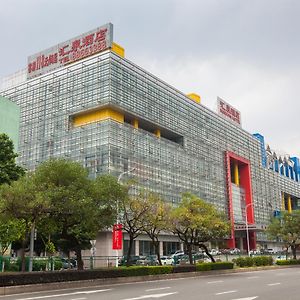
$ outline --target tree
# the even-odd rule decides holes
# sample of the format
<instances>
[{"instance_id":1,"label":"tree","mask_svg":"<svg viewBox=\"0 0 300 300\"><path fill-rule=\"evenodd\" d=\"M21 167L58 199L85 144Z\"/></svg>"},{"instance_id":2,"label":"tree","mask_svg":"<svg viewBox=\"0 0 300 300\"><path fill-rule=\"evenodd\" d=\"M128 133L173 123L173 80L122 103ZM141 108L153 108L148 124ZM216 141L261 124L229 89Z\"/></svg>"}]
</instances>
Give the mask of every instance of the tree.
<instances>
[{"instance_id":1,"label":"tree","mask_svg":"<svg viewBox=\"0 0 300 300\"><path fill-rule=\"evenodd\" d=\"M82 250L90 248L90 240L95 239L99 230L112 225L116 217L116 200L123 195L123 191L115 178L111 176L106 176L100 177L93 181L89 179L87 171L78 163L62 159L57 159L45 162L39 166L35 173L35 181L38 188L50 204L49 217L52 221L53 226L52 230L53 238L61 249L69 255L69 251L74 251L77 258L78 269L83 269L83 263L81 253Z\"/></svg>"},{"instance_id":2,"label":"tree","mask_svg":"<svg viewBox=\"0 0 300 300\"><path fill-rule=\"evenodd\" d=\"M0 255L2 255L3 256L8 249L12 242L17 241L23 236L24 236L25 230L24 222L21 218L21 220L15 219L9 219L2 216L0 222Z\"/></svg>"},{"instance_id":3,"label":"tree","mask_svg":"<svg viewBox=\"0 0 300 300\"><path fill-rule=\"evenodd\" d=\"M185 245L187 249L190 263L193 264L192 250L192 246L196 246L203 249L213 262L215 262L214 257L209 253L205 243L215 239L225 238L230 233L230 223L228 222L223 214L216 210L212 204L207 203L196 196L189 193L183 194L182 200L178 206L178 207L172 209L170 216L170 230L172 230Z\"/></svg>"},{"instance_id":4,"label":"tree","mask_svg":"<svg viewBox=\"0 0 300 300\"><path fill-rule=\"evenodd\" d=\"M145 215L149 209L149 204L146 198L140 196L134 197L124 197L124 198L120 205L121 215L121 222L123 225L123 229L128 233L129 239L129 244L126 256L126 266L132 265L130 259L134 241L142 233L143 227L143 222L140 221L144 219Z\"/></svg>"},{"instance_id":5,"label":"tree","mask_svg":"<svg viewBox=\"0 0 300 300\"><path fill-rule=\"evenodd\" d=\"M49 204L40 193L36 190L36 186L34 183L33 178L31 174L26 174L28 175L22 177L17 181L11 182L11 185L5 184L1 186L0 191L0 210L3 216L9 219L13 219L22 222L24 227L23 234L21 237L22 250L21 254L22 262L22 271L25 271L25 249L31 229L38 224L39 221L46 216L49 206Z\"/></svg>"},{"instance_id":6,"label":"tree","mask_svg":"<svg viewBox=\"0 0 300 300\"><path fill-rule=\"evenodd\" d=\"M280 216L272 218L271 222L267 229L267 232L270 238L277 239L281 239L285 243L287 247L287 252L289 247L291 248L292 252L293 258L296 259L296 251L297 247L300 243L300 211L295 210L291 213L287 212L281 212Z\"/></svg>"},{"instance_id":7,"label":"tree","mask_svg":"<svg viewBox=\"0 0 300 300\"><path fill-rule=\"evenodd\" d=\"M156 194L149 192L144 192L140 195L147 201L148 208L142 216L141 220L143 231L148 235L151 240L155 250L159 264L161 265L160 252L159 246L160 240L159 242L159 237L162 232L166 230L167 226L167 222L170 209L170 206L165 202Z\"/></svg>"},{"instance_id":8,"label":"tree","mask_svg":"<svg viewBox=\"0 0 300 300\"><path fill-rule=\"evenodd\" d=\"M10 182L17 180L22 176L23 176L25 172L24 169L19 166L16 165L15 159L18 155L14 152L14 146L12 140L5 134L0 134L0 185L5 183L10 184Z\"/></svg>"}]
</instances>

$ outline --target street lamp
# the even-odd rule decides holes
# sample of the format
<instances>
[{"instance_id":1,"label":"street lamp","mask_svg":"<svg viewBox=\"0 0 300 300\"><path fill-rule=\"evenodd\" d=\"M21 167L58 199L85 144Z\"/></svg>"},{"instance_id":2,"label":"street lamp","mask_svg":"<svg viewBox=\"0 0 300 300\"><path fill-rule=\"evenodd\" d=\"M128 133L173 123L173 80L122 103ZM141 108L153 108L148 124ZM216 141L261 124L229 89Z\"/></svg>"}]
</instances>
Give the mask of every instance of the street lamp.
<instances>
[{"instance_id":1,"label":"street lamp","mask_svg":"<svg viewBox=\"0 0 300 300\"><path fill-rule=\"evenodd\" d=\"M249 208L252 204L253 206L253 203L248 203L245 207L245 215L246 231L247 247L247 252L249 257L250 255L250 251L249 253L250 248L249 241L249 232L248 223L247 212L248 206Z\"/></svg>"},{"instance_id":2,"label":"street lamp","mask_svg":"<svg viewBox=\"0 0 300 300\"><path fill-rule=\"evenodd\" d=\"M129 170L123 172L119 175L117 180L118 184L120 184L122 177L127 174L130 173L136 169L135 167L131 169L127 169ZM116 224L119 224L119 203L117 200L117 217ZM118 258L119 252L117 248L116 251L116 259L115 266L118 267Z\"/></svg>"}]
</instances>

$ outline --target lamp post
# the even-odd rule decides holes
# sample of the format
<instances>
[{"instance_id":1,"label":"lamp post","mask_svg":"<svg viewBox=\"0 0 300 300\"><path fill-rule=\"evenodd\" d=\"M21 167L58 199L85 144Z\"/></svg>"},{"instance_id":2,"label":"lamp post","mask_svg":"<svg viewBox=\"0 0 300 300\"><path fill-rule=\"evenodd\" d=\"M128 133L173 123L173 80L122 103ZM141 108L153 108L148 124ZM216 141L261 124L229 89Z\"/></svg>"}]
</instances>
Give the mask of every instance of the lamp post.
<instances>
[{"instance_id":1,"label":"lamp post","mask_svg":"<svg viewBox=\"0 0 300 300\"><path fill-rule=\"evenodd\" d=\"M245 215L246 231L247 247L247 252L249 257L250 255L250 251L249 253L250 248L249 241L249 232L248 223L247 212L248 206L249 208L252 204L253 206L253 203L248 203L245 207Z\"/></svg>"},{"instance_id":2,"label":"lamp post","mask_svg":"<svg viewBox=\"0 0 300 300\"><path fill-rule=\"evenodd\" d=\"M131 169L127 169L129 170L123 172L119 174L117 181L119 185L123 176L130 173L136 169L135 167ZM117 215L116 224L119 224L119 204L117 200ZM116 251L116 259L115 266L118 267L118 258L119 252L117 248Z\"/></svg>"}]
</instances>

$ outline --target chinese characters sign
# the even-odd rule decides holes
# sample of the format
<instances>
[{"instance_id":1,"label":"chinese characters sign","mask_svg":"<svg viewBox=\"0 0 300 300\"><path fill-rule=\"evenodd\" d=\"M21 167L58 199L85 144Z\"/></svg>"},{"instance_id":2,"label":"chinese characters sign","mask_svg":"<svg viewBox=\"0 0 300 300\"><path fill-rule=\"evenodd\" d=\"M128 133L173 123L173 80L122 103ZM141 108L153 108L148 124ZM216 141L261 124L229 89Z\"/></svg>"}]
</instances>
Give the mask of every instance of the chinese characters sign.
<instances>
[{"instance_id":1,"label":"chinese characters sign","mask_svg":"<svg viewBox=\"0 0 300 300\"><path fill-rule=\"evenodd\" d=\"M122 243L123 239L122 230L122 224L115 224L113 225L112 240L112 249L114 250L118 250L122 249Z\"/></svg>"},{"instance_id":2,"label":"chinese characters sign","mask_svg":"<svg viewBox=\"0 0 300 300\"><path fill-rule=\"evenodd\" d=\"M218 97L217 96L218 108L218 114L231 121L241 126L241 116L240 112L236 109L234 108L222 99Z\"/></svg>"},{"instance_id":3,"label":"chinese characters sign","mask_svg":"<svg viewBox=\"0 0 300 300\"><path fill-rule=\"evenodd\" d=\"M113 39L113 25L109 22L108 24L64 42L57 45L34 55L28 57L28 63L27 78L30 79L46 73L58 68L74 62L102 51L111 48Z\"/></svg>"}]
</instances>

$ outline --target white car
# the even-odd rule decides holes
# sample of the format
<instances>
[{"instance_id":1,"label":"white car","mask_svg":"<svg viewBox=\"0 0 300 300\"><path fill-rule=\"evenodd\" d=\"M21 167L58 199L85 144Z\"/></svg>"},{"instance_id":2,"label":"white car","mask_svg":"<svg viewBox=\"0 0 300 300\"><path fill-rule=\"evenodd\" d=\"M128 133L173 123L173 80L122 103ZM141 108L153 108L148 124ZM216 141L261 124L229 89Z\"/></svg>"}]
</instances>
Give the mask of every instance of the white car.
<instances>
[{"instance_id":1,"label":"white car","mask_svg":"<svg viewBox=\"0 0 300 300\"><path fill-rule=\"evenodd\" d=\"M222 253L218 250L216 249L212 249L208 252L212 255L215 256L215 255L219 255Z\"/></svg>"},{"instance_id":2,"label":"white car","mask_svg":"<svg viewBox=\"0 0 300 300\"><path fill-rule=\"evenodd\" d=\"M162 265L172 265L173 263L173 258L168 256L161 256L161 259Z\"/></svg>"}]
</instances>

